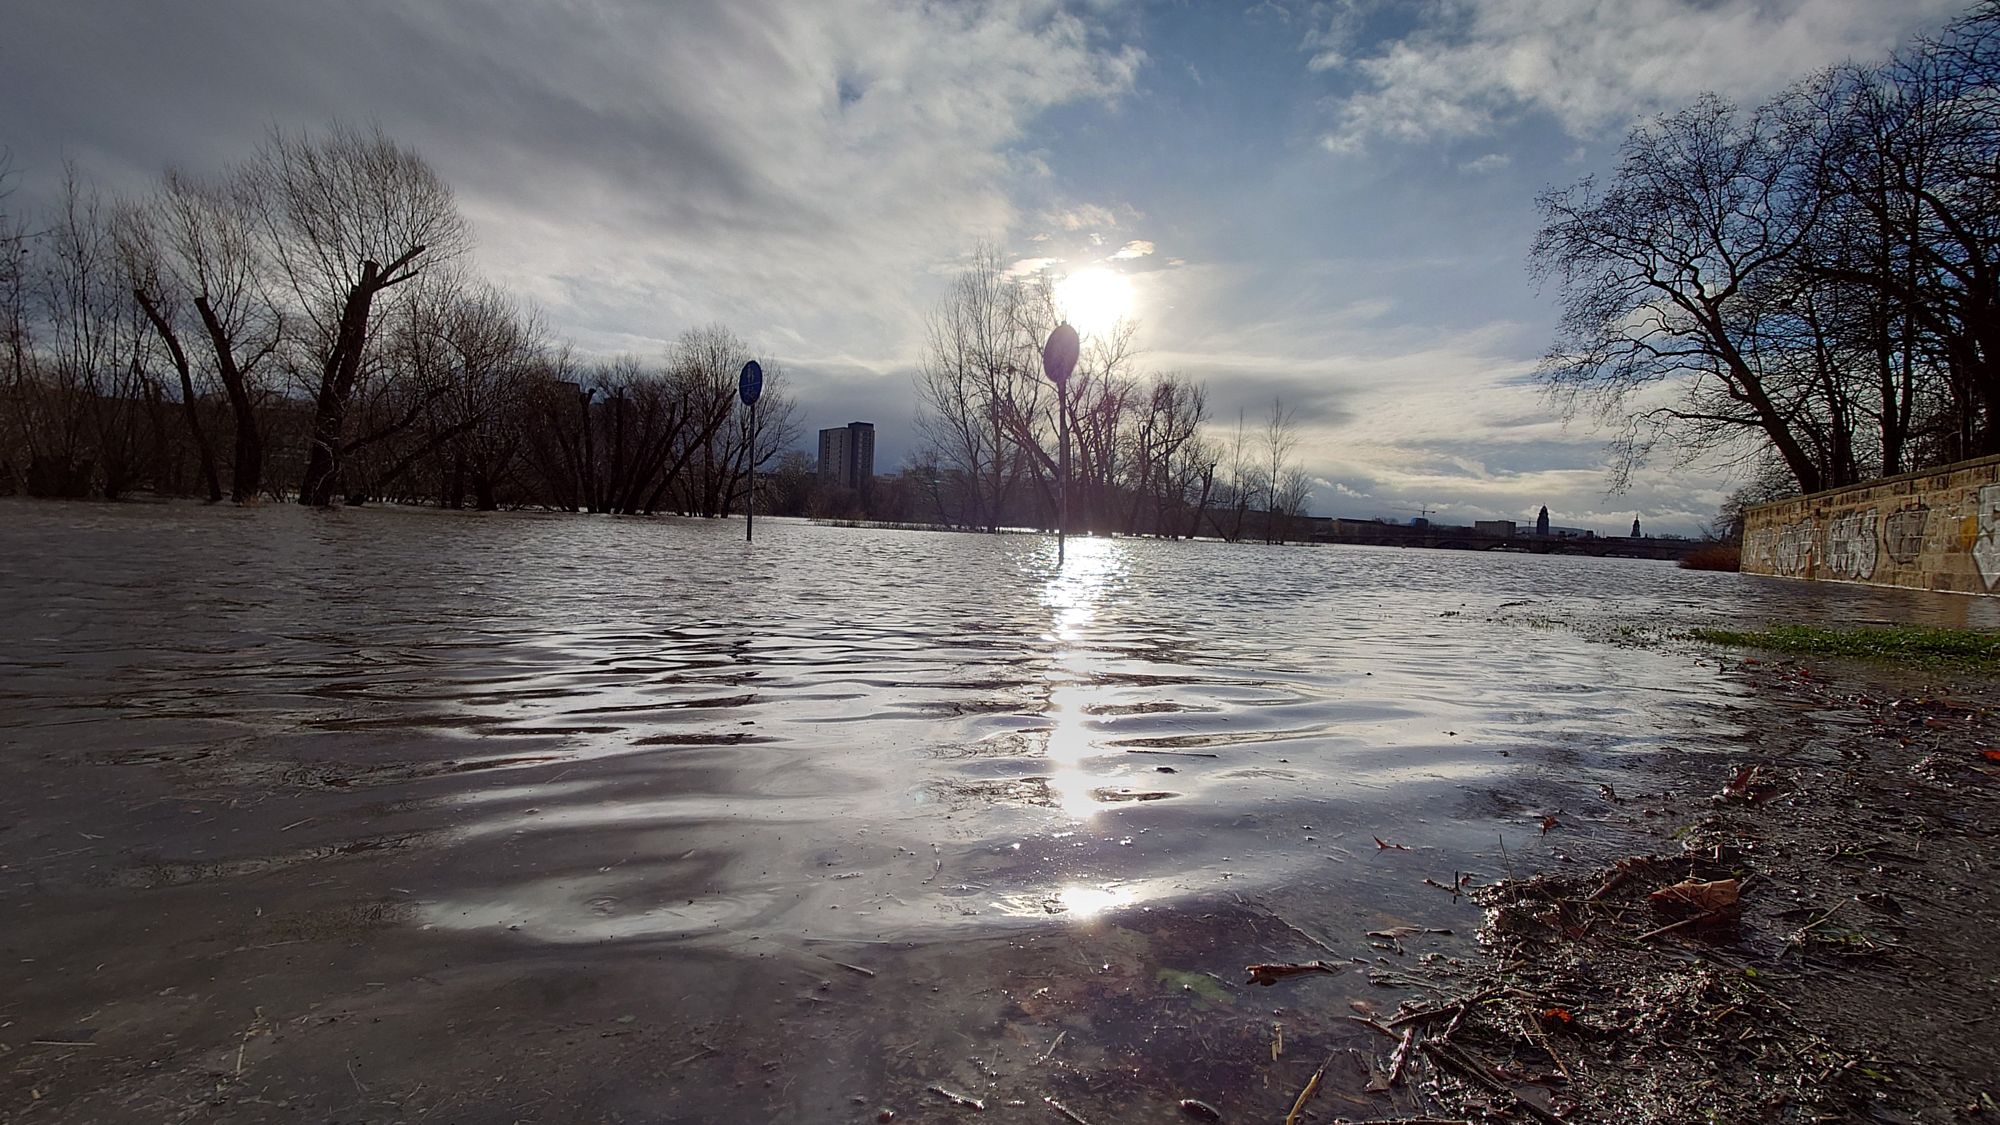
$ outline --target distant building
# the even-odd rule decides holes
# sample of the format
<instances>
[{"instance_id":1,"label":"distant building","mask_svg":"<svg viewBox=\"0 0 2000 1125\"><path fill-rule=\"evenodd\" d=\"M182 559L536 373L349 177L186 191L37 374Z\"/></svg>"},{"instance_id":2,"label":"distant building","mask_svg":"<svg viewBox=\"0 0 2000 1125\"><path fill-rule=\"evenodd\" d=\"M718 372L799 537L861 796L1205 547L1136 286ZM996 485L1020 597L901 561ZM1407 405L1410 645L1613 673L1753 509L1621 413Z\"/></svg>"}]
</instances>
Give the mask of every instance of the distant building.
<instances>
[{"instance_id":1,"label":"distant building","mask_svg":"<svg viewBox=\"0 0 2000 1125\"><path fill-rule=\"evenodd\" d=\"M874 425L868 422L851 422L847 426L819 430L818 478L821 484L831 484L850 489L865 496L872 491L874 472Z\"/></svg>"},{"instance_id":2,"label":"distant building","mask_svg":"<svg viewBox=\"0 0 2000 1125\"><path fill-rule=\"evenodd\" d=\"M1632 526L1630 536L1632 538L1642 538L1640 519L1635 516Z\"/></svg>"},{"instance_id":3,"label":"distant building","mask_svg":"<svg viewBox=\"0 0 2000 1125\"><path fill-rule=\"evenodd\" d=\"M1516 532L1516 522L1509 520L1484 520L1475 522L1473 526L1474 530L1481 534L1503 537L1513 537Z\"/></svg>"},{"instance_id":4,"label":"distant building","mask_svg":"<svg viewBox=\"0 0 2000 1125\"><path fill-rule=\"evenodd\" d=\"M1549 512L1546 506L1541 506L1536 525L1536 536L1547 537L1550 532Z\"/></svg>"}]
</instances>

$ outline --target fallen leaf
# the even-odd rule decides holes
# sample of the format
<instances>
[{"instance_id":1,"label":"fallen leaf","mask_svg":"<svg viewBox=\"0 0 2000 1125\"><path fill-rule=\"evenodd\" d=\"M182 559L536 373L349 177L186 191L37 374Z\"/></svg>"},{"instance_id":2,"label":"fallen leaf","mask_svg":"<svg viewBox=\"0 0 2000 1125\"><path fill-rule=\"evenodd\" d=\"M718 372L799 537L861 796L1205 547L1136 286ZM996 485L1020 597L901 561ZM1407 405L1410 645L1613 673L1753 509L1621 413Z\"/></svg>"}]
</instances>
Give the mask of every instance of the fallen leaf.
<instances>
[{"instance_id":1,"label":"fallen leaf","mask_svg":"<svg viewBox=\"0 0 2000 1125\"><path fill-rule=\"evenodd\" d=\"M1716 911L1735 906L1739 900L1739 883L1734 878L1707 882L1688 879L1680 883L1654 891L1648 897L1650 901L1660 904L1686 906L1705 911Z\"/></svg>"},{"instance_id":2,"label":"fallen leaf","mask_svg":"<svg viewBox=\"0 0 2000 1125\"><path fill-rule=\"evenodd\" d=\"M1574 1016L1568 1011L1561 1008L1548 1008L1541 1013L1541 1017L1545 1021L1567 1024L1574 1023Z\"/></svg>"},{"instance_id":3,"label":"fallen leaf","mask_svg":"<svg viewBox=\"0 0 2000 1125\"><path fill-rule=\"evenodd\" d=\"M1550 830L1559 826L1559 822L1556 816L1551 815L1547 815L1541 818L1541 833L1545 836Z\"/></svg>"},{"instance_id":4,"label":"fallen leaf","mask_svg":"<svg viewBox=\"0 0 2000 1125\"><path fill-rule=\"evenodd\" d=\"M1992 749L1981 750L1982 756L1989 760L1996 761L2000 761L2000 750Z\"/></svg>"},{"instance_id":5,"label":"fallen leaf","mask_svg":"<svg viewBox=\"0 0 2000 1125\"><path fill-rule=\"evenodd\" d=\"M1387 842L1378 836L1373 838L1379 849L1386 850L1392 849L1397 850L1411 850L1406 846Z\"/></svg>"}]
</instances>

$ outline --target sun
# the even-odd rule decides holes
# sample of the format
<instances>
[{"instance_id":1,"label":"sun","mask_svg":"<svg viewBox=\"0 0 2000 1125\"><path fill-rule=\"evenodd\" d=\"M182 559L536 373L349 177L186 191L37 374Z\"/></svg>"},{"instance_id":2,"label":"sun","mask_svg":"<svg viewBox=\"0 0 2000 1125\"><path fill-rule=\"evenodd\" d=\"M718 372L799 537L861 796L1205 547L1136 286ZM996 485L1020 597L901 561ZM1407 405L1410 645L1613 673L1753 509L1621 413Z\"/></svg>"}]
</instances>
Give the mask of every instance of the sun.
<instances>
[{"instance_id":1,"label":"sun","mask_svg":"<svg viewBox=\"0 0 2000 1125\"><path fill-rule=\"evenodd\" d=\"M1071 274L1054 284L1054 296L1058 311L1082 336L1101 337L1108 335L1117 323L1131 316L1134 297L1133 286L1125 276L1103 268L1089 268Z\"/></svg>"}]
</instances>

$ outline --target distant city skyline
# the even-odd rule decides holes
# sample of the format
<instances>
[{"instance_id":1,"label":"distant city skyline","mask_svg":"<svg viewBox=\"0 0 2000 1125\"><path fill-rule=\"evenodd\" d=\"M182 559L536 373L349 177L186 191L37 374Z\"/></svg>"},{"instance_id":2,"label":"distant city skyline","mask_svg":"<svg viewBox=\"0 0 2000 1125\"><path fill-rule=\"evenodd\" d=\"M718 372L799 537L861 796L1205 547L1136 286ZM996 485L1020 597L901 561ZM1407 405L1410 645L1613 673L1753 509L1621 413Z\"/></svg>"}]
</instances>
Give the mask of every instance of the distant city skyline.
<instances>
[{"instance_id":1,"label":"distant city skyline","mask_svg":"<svg viewBox=\"0 0 2000 1125\"><path fill-rule=\"evenodd\" d=\"M1587 6L1555 0L1266 2L1233 7L1091 0L928 6L716 0L659 7L623 0L591 10L449 0L368 14L239 0L177 6L107 0L25 6L9 20L18 50L0 74L0 97L18 110L0 136L17 172L11 210L33 212L55 197L65 158L110 194L141 192L170 164L203 175L243 160L273 124L291 130L370 120L426 156L455 187L478 241L477 262L586 355L660 355L680 330L720 321L781 364L805 416L873 417L882 427L878 464L897 468L917 449L909 394L929 309L981 241L1000 246L1018 271L1094 277L1092 302L1130 302L1146 367L1204 379L1220 428L1282 396L1298 409L1315 514L1519 520L1546 501L1560 523L1618 535L1637 516L1658 532L1697 533L1734 482L1724 465L1657 463L1620 496L1606 496L1605 432L1558 419L1529 381L1556 317L1523 269L1539 190L1607 169L1629 124L1708 90L1752 101L1822 65L1881 55L1965 9L1961 0L1654 0Z\"/></svg>"}]
</instances>

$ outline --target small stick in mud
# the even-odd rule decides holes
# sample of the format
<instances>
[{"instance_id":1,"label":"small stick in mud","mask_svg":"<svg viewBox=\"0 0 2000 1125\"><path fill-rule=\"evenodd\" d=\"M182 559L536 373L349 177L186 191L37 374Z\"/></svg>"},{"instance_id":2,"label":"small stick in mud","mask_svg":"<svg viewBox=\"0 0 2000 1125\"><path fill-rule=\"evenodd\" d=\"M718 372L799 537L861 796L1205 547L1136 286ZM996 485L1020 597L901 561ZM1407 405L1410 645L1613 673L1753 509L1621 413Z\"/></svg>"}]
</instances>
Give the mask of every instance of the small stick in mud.
<instances>
[{"instance_id":1,"label":"small stick in mud","mask_svg":"<svg viewBox=\"0 0 2000 1125\"><path fill-rule=\"evenodd\" d=\"M1245 970L1251 974L1247 983L1271 986L1283 977L1318 972L1337 974L1345 970L1345 966L1333 966L1322 960L1302 963L1264 963L1248 965Z\"/></svg>"},{"instance_id":2,"label":"small stick in mud","mask_svg":"<svg viewBox=\"0 0 2000 1125\"><path fill-rule=\"evenodd\" d=\"M1038 1065L1047 1061L1054 1053L1066 1037L1066 1031L1060 1031L1047 1050L1036 1060Z\"/></svg>"},{"instance_id":3,"label":"small stick in mud","mask_svg":"<svg viewBox=\"0 0 2000 1125\"><path fill-rule=\"evenodd\" d=\"M1562 1057L1557 1051L1547 1035L1536 1026L1532 1018L1523 1015L1522 1024L1529 1037L1547 1053L1566 1082L1574 1082L1574 1077Z\"/></svg>"},{"instance_id":4,"label":"small stick in mud","mask_svg":"<svg viewBox=\"0 0 2000 1125\"><path fill-rule=\"evenodd\" d=\"M866 977L872 978L877 975L875 971L861 966L827 958L834 965Z\"/></svg>"},{"instance_id":5,"label":"small stick in mud","mask_svg":"<svg viewBox=\"0 0 2000 1125\"><path fill-rule=\"evenodd\" d=\"M1633 940L1641 942L1688 927L1722 919L1733 912L1728 910L1711 910L1657 928L1640 935Z\"/></svg>"},{"instance_id":6,"label":"small stick in mud","mask_svg":"<svg viewBox=\"0 0 2000 1125\"><path fill-rule=\"evenodd\" d=\"M1370 1017L1364 1016L1348 1016L1347 1019L1363 1025L1391 1039L1400 1039L1400 1035L1389 1027Z\"/></svg>"},{"instance_id":7,"label":"small stick in mud","mask_svg":"<svg viewBox=\"0 0 2000 1125\"><path fill-rule=\"evenodd\" d=\"M1344 1125L1473 1125L1467 1118L1408 1117L1373 1119L1362 1121L1350 1121L1342 1118Z\"/></svg>"},{"instance_id":8,"label":"small stick in mud","mask_svg":"<svg viewBox=\"0 0 2000 1125\"><path fill-rule=\"evenodd\" d=\"M1216 753L1127 748L1124 752L1134 754L1187 757L1215 759L1220 757Z\"/></svg>"},{"instance_id":9,"label":"small stick in mud","mask_svg":"<svg viewBox=\"0 0 2000 1125\"><path fill-rule=\"evenodd\" d=\"M986 1108L983 1101L964 1095L953 1092L939 1085L933 1084L926 1088L931 1092L935 1093L956 1105L981 1111Z\"/></svg>"},{"instance_id":10,"label":"small stick in mud","mask_svg":"<svg viewBox=\"0 0 2000 1125\"><path fill-rule=\"evenodd\" d=\"M1085 1119L1050 1096L1044 1096L1044 1102L1062 1116L1077 1125L1090 1125Z\"/></svg>"},{"instance_id":11,"label":"small stick in mud","mask_svg":"<svg viewBox=\"0 0 2000 1125\"><path fill-rule=\"evenodd\" d=\"M1454 1026L1470 1007L1484 1002L1504 992L1504 987L1490 987L1457 999L1444 1001L1433 1007L1402 1013L1389 1020L1387 1026L1394 1028L1434 1018L1450 1012L1454 1013Z\"/></svg>"},{"instance_id":12,"label":"small stick in mud","mask_svg":"<svg viewBox=\"0 0 2000 1125\"><path fill-rule=\"evenodd\" d=\"M1434 1039L1424 1041L1420 1048L1454 1072L1492 1094L1512 1099L1515 1104L1546 1125L1564 1125L1563 1120L1532 1102L1520 1097L1508 1086L1492 1076L1482 1065L1449 1044Z\"/></svg>"},{"instance_id":13,"label":"small stick in mud","mask_svg":"<svg viewBox=\"0 0 2000 1125\"><path fill-rule=\"evenodd\" d=\"M1413 1043L1416 1028L1412 1027L1405 1030L1398 1045L1392 1053L1388 1070L1385 1074L1371 1080L1366 1087L1367 1091L1377 1093L1386 1092L1391 1089L1401 1080Z\"/></svg>"},{"instance_id":14,"label":"small stick in mud","mask_svg":"<svg viewBox=\"0 0 2000 1125\"><path fill-rule=\"evenodd\" d=\"M1284 1121L1284 1125L1297 1125L1306 1104L1318 1088L1334 1056L1330 1054L1310 1077L1298 1096Z\"/></svg>"},{"instance_id":15,"label":"small stick in mud","mask_svg":"<svg viewBox=\"0 0 2000 1125\"><path fill-rule=\"evenodd\" d=\"M1338 951L1326 942L1286 919L1273 913L1273 918L1310 943L1328 953L1337 955Z\"/></svg>"},{"instance_id":16,"label":"small stick in mud","mask_svg":"<svg viewBox=\"0 0 2000 1125\"><path fill-rule=\"evenodd\" d=\"M717 1053L717 1049L704 1043L700 1050L690 1055L669 1064L667 1069L672 1070L707 1057Z\"/></svg>"}]
</instances>

